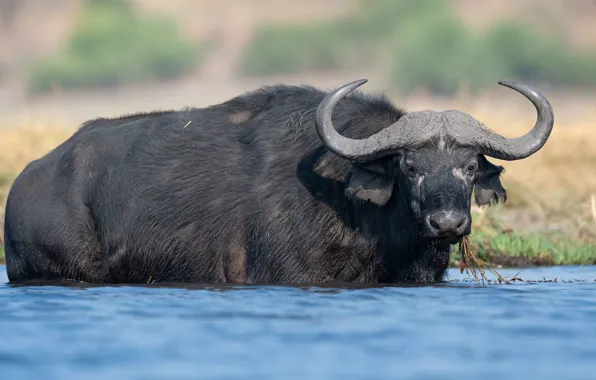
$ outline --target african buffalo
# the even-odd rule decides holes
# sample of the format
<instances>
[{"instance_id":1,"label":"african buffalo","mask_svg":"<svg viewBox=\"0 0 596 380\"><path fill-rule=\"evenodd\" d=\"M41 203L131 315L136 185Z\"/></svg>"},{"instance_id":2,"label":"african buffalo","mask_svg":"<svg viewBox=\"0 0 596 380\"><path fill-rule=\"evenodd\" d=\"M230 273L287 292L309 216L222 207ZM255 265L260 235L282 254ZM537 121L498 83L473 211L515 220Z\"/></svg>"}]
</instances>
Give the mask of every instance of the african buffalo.
<instances>
[{"instance_id":1,"label":"african buffalo","mask_svg":"<svg viewBox=\"0 0 596 380\"><path fill-rule=\"evenodd\" d=\"M504 138L467 114L457 110L405 112L395 107L384 96L369 96L353 91L367 80L359 80L327 93L308 86L278 86L262 88L206 108L136 114L113 119L101 118L84 123L70 138L42 158L30 163L15 181L8 196L5 220L6 258L9 281L66 280L100 283L135 283L151 281L188 281L206 283L295 283L364 282L376 283L441 281L447 268L451 246L471 231L471 192L480 206L507 199L499 178L503 168L490 163L486 157L515 161L532 155L546 143L554 123L552 107L544 96L523 84L498 82L524 95L537 109L537 121L532 130L520 138Z\"/></svg>"}]
</instances>

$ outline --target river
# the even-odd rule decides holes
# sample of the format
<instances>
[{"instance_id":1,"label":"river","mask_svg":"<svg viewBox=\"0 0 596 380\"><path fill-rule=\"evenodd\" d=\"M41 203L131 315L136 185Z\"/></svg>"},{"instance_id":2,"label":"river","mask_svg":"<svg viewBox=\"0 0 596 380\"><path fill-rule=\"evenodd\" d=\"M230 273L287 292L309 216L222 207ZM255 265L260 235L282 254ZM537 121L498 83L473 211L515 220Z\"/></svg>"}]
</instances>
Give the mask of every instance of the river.
<instances>
[{"instance_id":1,"label":"river","mask_svg":"<svg viewBox=\"0 0 596 380\"><path fill-rule=\"evenodd\" d=\"M281 380L348 379L589 379L596 374L596 267L560 267L499 271L503 276L514 276L533 281L557 278L557 282L516 283L508 285L479 285L457 270L450 270L448 282L431 286L337 287L331 288L270 286L266 287L134 286L34 286L20 287L8 285L5 267L0 265L0 378L6 380L49 379L140 379L277 379Z\"/></svg>"}]
</instances>

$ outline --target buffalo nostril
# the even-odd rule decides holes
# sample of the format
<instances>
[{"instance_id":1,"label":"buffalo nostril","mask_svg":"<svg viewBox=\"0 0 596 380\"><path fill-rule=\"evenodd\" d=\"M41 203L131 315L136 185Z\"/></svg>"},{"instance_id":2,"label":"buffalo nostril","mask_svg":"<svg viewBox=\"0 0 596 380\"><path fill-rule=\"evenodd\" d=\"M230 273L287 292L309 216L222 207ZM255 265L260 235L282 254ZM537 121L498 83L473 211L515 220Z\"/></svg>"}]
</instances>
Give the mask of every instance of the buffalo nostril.
<instances>
[{"instance_id":1,"label":"buffalo nostril","mask_svg":"<svg viewBox=\"0 0 596 380\"><path fill-rule=\"evenodd\" d=\"M462 216L458 224L457 225L457 229L460 229L465 223L467 219L465 216Z\"/></svg>"},{"instance_id":2,"label":"buffalo nostril","mask_svg":"<svg viewBox=\"0 0 596 380\"><path fill-rule=\"evenodd\" d=\"M434 229L439 230L441 229L440 225L434 220L431 217L430 222L430 224Z\"/></svg>"},{"instance_id":3,"label":"buffalo nostril","mask_svg":"<svg viewBox=\"0 0 596 380\"><path fill-rule=\"evenodd\" d=\"M441 211L432 214L427 218L429 228L435 232L438 236L449 235L457 235L462 233L462 229L466 224L468 220L467 215L457 212Z\"/></svg>"}]
</instances>

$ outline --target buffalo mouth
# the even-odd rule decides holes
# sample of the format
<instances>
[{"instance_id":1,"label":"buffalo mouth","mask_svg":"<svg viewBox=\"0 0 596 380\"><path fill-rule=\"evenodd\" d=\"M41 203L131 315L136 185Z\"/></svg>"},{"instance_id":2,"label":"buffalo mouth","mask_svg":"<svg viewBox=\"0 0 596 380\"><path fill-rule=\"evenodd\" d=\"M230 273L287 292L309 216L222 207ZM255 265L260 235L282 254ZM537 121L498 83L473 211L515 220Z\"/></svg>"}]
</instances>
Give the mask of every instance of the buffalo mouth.
<instances>
[{"instance_id":1,"label":"buffalo mouth","mask_svg":"<svg viewBox=\"0 0 596 380\"><path fill-rule=\"evenodd\" d=\"M423 228L422 236L426 239L432 242L437 245L455 245L461 243L463 239L471 233L471 229L467 228L463 231L459 233L453 233L443 234L439 235L431 231L424 227Z\"/></svg>"},{"instance_id":2,"label":"buffalo mouth","mask_svg":"<svg viewBox=\"0 0 596 380\"><path fill-rule=\"evenodd\" d=\"M434 238L435 241L440 245L455 245L460 243L467 234L463 234L461 235L449 236Z\"/></svg>"}]
</instances>

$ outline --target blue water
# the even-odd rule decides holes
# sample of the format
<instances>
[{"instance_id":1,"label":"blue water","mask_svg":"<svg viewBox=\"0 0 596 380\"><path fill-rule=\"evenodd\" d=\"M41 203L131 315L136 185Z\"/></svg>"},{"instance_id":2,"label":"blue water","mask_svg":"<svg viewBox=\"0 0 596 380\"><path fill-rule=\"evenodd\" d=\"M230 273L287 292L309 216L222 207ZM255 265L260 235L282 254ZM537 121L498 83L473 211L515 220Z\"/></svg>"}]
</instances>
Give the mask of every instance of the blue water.
<instances>
[{"instance_id":1,"label":"blue water","mask_svg":"<svg viewBox=\"0 0 596 380\"><path fill-rule=\"evenodd\" d=\"M16 287L7 285L6 268L0 265L0 378L5 380L48 379L115 379L281 379L459 379L596 379L596 267L564 267L521 270L518 276L527 280L557 279L558 283L541 283L480 286L456 270L450 271L450 283L420 287L318 288L269 287L212 288L188 287L66 287L50 286ZM518 271L500 270L501 275L514 276Z\"/></svg>"}]
</instances>

